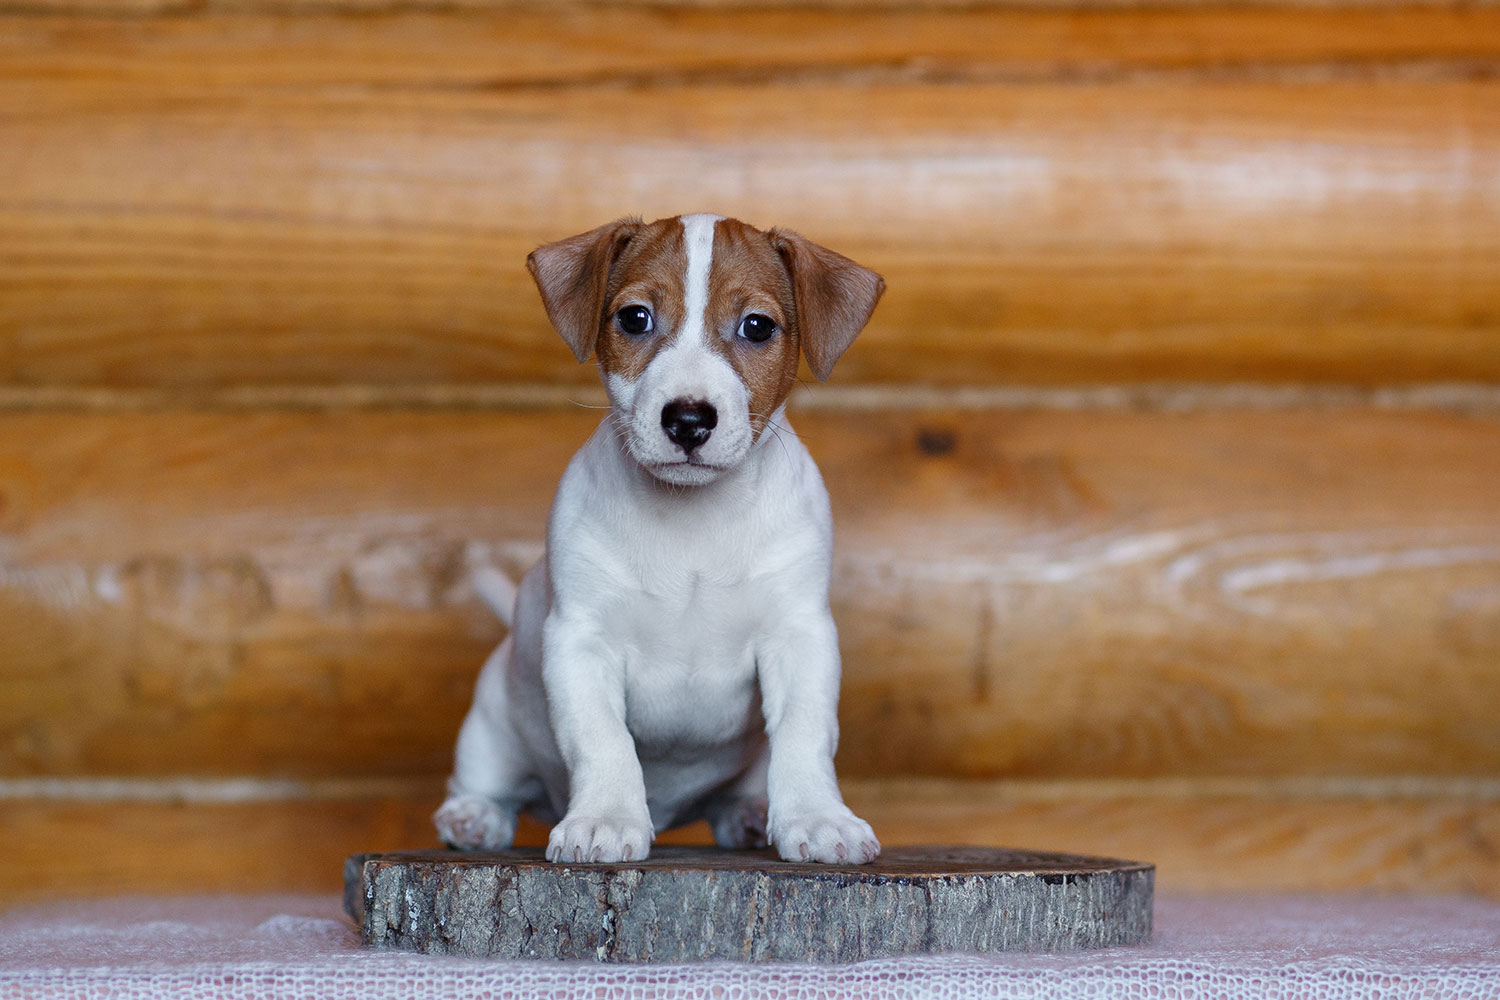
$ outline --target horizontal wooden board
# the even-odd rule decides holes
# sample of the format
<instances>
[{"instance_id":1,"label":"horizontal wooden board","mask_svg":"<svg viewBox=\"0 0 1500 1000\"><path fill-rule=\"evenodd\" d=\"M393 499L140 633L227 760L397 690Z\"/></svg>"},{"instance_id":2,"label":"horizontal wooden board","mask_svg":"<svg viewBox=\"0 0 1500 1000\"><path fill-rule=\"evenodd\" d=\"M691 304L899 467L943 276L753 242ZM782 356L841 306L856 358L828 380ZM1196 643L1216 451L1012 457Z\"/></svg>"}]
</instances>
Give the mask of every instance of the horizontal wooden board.
<instances>
[{"instance_id":1,"label":"horizontal wooden board","mask_svg":"<svg viewBox=\"0 0 1500 1000\"><path fill-rule=\"evenodd\" d=\"M1500 768L1500 507L1500 422L1494 416L1345 409L1226 412L801 412L794 419L831 485L838 535L833 594L845 659L841 768L849 776L1492 775ZM0 415L0 774L407 776L443 771L480 661L501 633L468 584L476 564L521 570L538 554L553 483L599 414L576 412L46 413Z\"/></svg>"},{"instance_id":2,"label":"horizontal wooden board","mask_svg":"<svg viewBox=\"0 0 1500 1000\"><path fill-rule=\"evenodd\" d=\"M1054 786L1040 798L1014 786L933 782L846 782L846 796L888 846L945 843L1072 851L1155 862L1160 890L1318 891L1355 889L1431 893L1468 893L1500 898L1500 870L1493 862L1500 836L1500 806L1494 799L1451 796L1309 799L1298 796L1157 796L1122 788L1102 796L1091 787ZM437 798L411 795L326 802L295 800L242 804L204 804L8 801L0 812L0 827L11 862L0 869L0 901L132 893L340 891L344 857L365 850L435 847L428 819ZM704 843L707 829L696 826L662 836L663 843ZM526 820L519 840L532 845L545 843L545 828Z\"/></svg>"},{"instance_id":3,"label":"horizontal wooden board","mask_svg":"<svg viewBox=\"0 0 1500 1000\"><path fill-rule=\"evenodd\" d=\"M1500 804L1483 797L1370 798L1332 794L1310 799L1298 796L1189 794L1159 797L1145 789L1101 795L1089 789L1056 788L1047 797L1010 796L1006 788L940 783L868 783L850 787L848 798L883 838L893 843L922 842L981 844L1020 843L1155 862L1159 887L1165 891L1346 891L1354 889L1431 894L1464 893L1500 896L1500 866L1495 865L1495 849L1500 840Z\"/></svg>"},{"instance_id":4,"label":"horizontal wooden board","mask_svg":"<svg viewBox=\"0 0 1500 1000\"><path fill-rule=\"evenodd\" d=\"M250 90L368 85L392 88L539 87L668 86L686 83L842 82L854 77L972 83L996 81L1128 80L1172 74L1206 81L1237 77L1298 79L1317 66L1325 77L1398 77L1423 69L1423 76L1466 76L1500 57L1500 9L1484 5L1325 5L1303 10L1266 5L1212 4L1080 12L977 5L934 11L921 2L874 11L806 2L738 8L659 4L642 9L619 4L561 11L558 4L522 6L494 15L479 10L420 13L411 8L357 18L317 14L309 8L277 17L247 13L151 17L132 22L110 17L31 17L10 19L0 46L5 77L23 83L43 80L74 94L106 80L113 88L160 88L188 83L196 89Z\"/></svg>"},{"instance_id":5,"label":"horizontal wooden board","mask_svg":"<svg viewBox=\"0 0 1500 1000\"><path fill-rule=\"evenodd\" d=\"M1500 378L1500 142L1499 9L1059 13L577 10L570 13L106 19L15 17L0 30L0 384L194 387L232 383L590 381L548 329L521 260L533 246L629 212L655 216L702 208L798 228L884 272L891 292L836 376L846 381L1068 383L1144 379L1306 379L1365 383Z\"/></svg>"},{"instance_id":6,"label":"horizontal wooden board","mask_svg":"<svg viewBox=\"0 0 1500 1000\"><path fill-rule=\"evenodd\" d=\"M141 16L196 14L272 13L305 15L330 12L369 14L431 10L445 12L530 12L542 5L536 0L0 0L0 13ZM718 12L766 9L878 13L894 11L941 11L981 9L1000 13L1062 10L1067 12L1135 10L1147 5L1141 0L617 0L613 7L664 10L674 13ZM1320 10L1332 5L1324 0L1177 0L1172 7L1210 10L1239 6L1260 9ZM1340 0L1340 6L1363 9L1451 8L1454 0ZM552 0L545 8L559 13L588 12L597 7L597 0Z\"/></svg>"}]
</instances>

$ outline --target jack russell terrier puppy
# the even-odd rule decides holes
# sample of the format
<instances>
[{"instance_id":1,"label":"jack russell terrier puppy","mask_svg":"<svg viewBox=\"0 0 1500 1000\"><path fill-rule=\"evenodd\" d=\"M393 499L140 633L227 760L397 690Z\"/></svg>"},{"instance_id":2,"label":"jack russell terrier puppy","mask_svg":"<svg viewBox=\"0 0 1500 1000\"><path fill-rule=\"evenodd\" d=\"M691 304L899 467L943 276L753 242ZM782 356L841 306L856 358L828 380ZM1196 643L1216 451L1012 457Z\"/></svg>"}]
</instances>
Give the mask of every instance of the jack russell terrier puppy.
<instances>
[{"instance_id":1,"label":"jack russell terrier puppy","mask_svg":"<svg viewBox=\"0 0 1500 1000\"><path fill-rule=\"evenodd\" d=\"M463 850L508 848L522 808L554 822L546 854L554 862L620 862L647 858L654 831L704 818L723 848L774 847L786 861L869 863L881 850L871 828L845 806L834 775L840 659L829 603L832 531L829 500L817 467L783 417L801 352L821 381L865 325L885 287L879 275L795 234L701 213L652 222L625 219L537 249L527 260L550 320L581 362L595 354L612 408L563 475L550 513L545 554L516 589L493 569L475 577L479 591L513 630L484 665L457 743L455 769L435 823L443 841Z\"/></svg>"}]
</instances>

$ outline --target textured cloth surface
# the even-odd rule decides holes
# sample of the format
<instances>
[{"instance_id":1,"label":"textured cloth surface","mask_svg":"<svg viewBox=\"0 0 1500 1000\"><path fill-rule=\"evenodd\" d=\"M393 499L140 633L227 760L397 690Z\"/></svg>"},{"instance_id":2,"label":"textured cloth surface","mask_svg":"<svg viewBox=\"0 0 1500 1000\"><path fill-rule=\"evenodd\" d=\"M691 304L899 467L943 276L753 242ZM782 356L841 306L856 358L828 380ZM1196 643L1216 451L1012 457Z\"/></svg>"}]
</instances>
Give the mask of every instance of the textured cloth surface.
<instances>
[{"instance_id":1,"label":"textured cloth surface","mask_svg":"<svg viewBox=\"0 0 1500 1000\"><path fill-rule=\"evenodd\" d=\"M333 897L248 896L165 900L122 899L20 908L0 916L0 998L123 997L445 998L462 997L715 998L1039 997L1197 998L1427 997L1500 998L1500 904L1459 898L1228 896L1167 896L1157 901L1155 938L1148 946L1071 954L909 957L833 967L794 965L607 966L589 963L504 963L366 951Z\"/></svg>"}]
</instances>

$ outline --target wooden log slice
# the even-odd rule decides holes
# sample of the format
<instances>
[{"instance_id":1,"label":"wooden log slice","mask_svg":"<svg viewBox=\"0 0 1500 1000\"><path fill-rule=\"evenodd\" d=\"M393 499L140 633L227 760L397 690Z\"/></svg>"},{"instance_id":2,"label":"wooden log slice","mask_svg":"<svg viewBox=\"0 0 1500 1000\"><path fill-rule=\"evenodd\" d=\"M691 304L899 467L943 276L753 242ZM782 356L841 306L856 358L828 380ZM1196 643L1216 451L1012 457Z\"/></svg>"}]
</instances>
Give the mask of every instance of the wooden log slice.
<instances>
[{"instance_id":1,"label":"wooden log slice","mask_svg":"<svg viewBox=\"0 0 1500 1000\"><path fill-rule=\"evenodd\" d=\"M770 852L727 852L707 848L661 846L645 861L614 864L551 864L536 849L477 854L437 851L354 855L346 864L345 906L371 947L505 959L590 959L609 962L784 961L839 963L903 954L1081 949L1141 943L1151 935L1154 867L1144 863L1058 854L982 848L912 847L888 849L874 864L841 866L782 862Z\"/></svg>"}]
</instances>

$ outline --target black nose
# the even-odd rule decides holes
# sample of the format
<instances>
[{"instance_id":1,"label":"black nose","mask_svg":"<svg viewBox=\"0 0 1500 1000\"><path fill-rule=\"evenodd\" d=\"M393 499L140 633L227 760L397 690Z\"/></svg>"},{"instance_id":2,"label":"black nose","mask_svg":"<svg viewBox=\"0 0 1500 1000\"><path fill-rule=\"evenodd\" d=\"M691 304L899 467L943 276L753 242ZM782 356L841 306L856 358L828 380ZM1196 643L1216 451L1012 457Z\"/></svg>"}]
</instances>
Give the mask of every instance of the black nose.
<instances>
[{"instance_id":1,"label":"black nose","mask_svg":"<svg viewBox=\"0 0 1500 1000\"><path fill-rule=\"evenodd\" d=\"M667 437L682 448L687 455L708 440L717 422L717 414L715 408L707 402L684 399L676 399L663 406L661 421Z\"/></svg>"}]
</instances>

